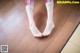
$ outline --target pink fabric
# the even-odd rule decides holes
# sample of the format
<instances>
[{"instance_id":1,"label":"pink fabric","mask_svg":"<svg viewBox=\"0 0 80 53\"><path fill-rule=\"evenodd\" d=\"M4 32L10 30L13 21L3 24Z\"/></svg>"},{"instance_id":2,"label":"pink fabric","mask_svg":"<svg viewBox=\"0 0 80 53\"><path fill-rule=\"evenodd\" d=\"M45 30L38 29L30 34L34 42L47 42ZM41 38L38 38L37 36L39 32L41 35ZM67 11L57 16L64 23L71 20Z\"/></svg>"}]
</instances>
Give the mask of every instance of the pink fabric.
<instances>
[{"instance_id":1,"label":"pink fabric","mask_svg":"<svg viewBox=\"0 0 80 53\"><path fill-rule=\"evenodd\" d=\"M53 3L53 0L45 0L45 4L46 3L48 2Z\"/></svg>"},{"instance_id":2,"label":"pink fabric","mask_svg":"<svg viewBox=\"0 0 80 53\"><path fill-rule=\"evenodd\" d=\"M33 4L34 2L34 0L25 0L25 4L27 5L28 4Z\"/></svg>"},{"instance_id":3,"label":"pink fabric","mask_svg":"<svg viewBox=\"0 0 80 53\"><path fill-rule=\"evenodd\" d=\"M45 2L51 2L51 0L45 0Z\"/></svg>"},{"instance_id":4,"label":"pink fabric","mask_svg":"<svg viewBox=\"0 0 80 53\"><path fill-rule=\"evenodd\" d=\"M25 0L25 4L27 5L28 4L34 4L34 0ZM46 2L51 2L52 4L53 0L44 0L46 4Z\"/></svg>"}]
</instances>

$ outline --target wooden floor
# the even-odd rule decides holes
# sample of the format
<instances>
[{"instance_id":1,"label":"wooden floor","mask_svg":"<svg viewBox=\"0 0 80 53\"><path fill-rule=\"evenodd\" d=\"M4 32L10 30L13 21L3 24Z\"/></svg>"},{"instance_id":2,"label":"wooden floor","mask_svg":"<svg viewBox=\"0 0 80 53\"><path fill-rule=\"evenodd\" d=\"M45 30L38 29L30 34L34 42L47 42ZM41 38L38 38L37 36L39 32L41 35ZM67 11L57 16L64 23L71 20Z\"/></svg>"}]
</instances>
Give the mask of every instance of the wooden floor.
<instances>
[{"instance_id":1,"label":"wooden floor","mask_svg":"<svg viewBox=\"0 0 80 53\"><path fill-rule=\"evenodd\" d=\"M8 45L9 47L9 53L59 53L62 48L66 42L67 40L71 35L73 31L79 22L80 21L79 16L80 18L80 5L62 5L56 4L56 0L55 2L54 9L54 15L53 19L55 24L55 27L52 32L48 37L38 38L33 37L31 31L29 29L27 14L26 15L24 0L0 0L0 45ZM42 33L44 29L46 24L46 10L44 2L41 0L40 1L36 1L35 4L34 15L34 19L36 23L36 25Z\"/></svg>"},{"instance_id":2,"label":"wooden floor","mask_svg":"<svg viewBox=\"0 0 80 53\"><path fill-rule=\"evenodd\" d=\"M80 23L76 29L67 43L61 52L62 53L80 53L80 40L79 42L80 38Z\"/></svg>"}]
</instances>

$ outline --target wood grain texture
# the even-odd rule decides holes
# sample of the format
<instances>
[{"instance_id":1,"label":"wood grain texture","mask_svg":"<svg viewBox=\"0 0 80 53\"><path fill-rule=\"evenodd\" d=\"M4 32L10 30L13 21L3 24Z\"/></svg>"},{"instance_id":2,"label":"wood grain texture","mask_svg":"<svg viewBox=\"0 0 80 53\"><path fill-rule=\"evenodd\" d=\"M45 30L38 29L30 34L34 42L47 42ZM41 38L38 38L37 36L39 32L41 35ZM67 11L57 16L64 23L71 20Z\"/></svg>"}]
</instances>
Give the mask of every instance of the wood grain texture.
<instances>
[{"instance_id":1,"label":"wood grain texture","mask_svg":"<svg viewBox=\"0 0 80 53\"><path fill-rule=\"evenodd\" d=\"M76 29L67 43L63 49L61 53L80 53L80 40L79 42L80 36L80 24L79 24Z\"/></svg>"},{"instance_id":2,"label":"wood grain texture","mask_svg":"<svg viewBox=\"0 0 80 53\"><path fill-rule=\"evenodd\" d=\"M5 45L5 44L9 46L9 53L59 53L59 52L63 46L66 42L67 40L70 36L73 31L79 22L80 20L80 5L60 5L56 4L56 0L55 2L54 9L54 15L53 19L55 24L55 27L52 32L48 37L38 38L33 37L32 34L29 29L27 14L25 10L25 7L24 0L0 0L0 45ZM35 2L34 17L35 22L37 27L38 27L41 32L43 32L44 29L46 25L47 15L46 8L44 3L43 0L38 1L36 0Z\"/></svg>"}]
</instances>

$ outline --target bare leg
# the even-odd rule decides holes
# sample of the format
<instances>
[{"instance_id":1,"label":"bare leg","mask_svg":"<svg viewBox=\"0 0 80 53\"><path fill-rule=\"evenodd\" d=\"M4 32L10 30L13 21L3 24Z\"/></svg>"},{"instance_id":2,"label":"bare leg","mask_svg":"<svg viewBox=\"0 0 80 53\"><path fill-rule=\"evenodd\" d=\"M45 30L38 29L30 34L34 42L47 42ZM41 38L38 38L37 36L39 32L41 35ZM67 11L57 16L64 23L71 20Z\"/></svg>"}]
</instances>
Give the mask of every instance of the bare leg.
<instances>
[{"instance_id":1,"label":"bare leg","mask_svg":"<svg viewBox=\"0 0 80 53\"><path fill-rule=\"evenodd\" d=\"M29 21L29 26L31 31L33 35L33 36L38 37L42 37L41 33L40 32L37 28L34 21L33 16L34 3L34 0L25 0L26 6L26 10Z\"/></svg>"},{"instance_id":2,"label":"bare leg","mask_svg":"<svg viewBox=\"0 0 80 53\"><path fill-rule=\"evenodd\" d=\"M54 5L53 0L46 0L46 3L45 3L47 11L48 19L47 20L47 24L45 29L43 33L43 36L48 36L51 32L54 27L53 18L53 7Z\"/></svg>"}]
</instances>

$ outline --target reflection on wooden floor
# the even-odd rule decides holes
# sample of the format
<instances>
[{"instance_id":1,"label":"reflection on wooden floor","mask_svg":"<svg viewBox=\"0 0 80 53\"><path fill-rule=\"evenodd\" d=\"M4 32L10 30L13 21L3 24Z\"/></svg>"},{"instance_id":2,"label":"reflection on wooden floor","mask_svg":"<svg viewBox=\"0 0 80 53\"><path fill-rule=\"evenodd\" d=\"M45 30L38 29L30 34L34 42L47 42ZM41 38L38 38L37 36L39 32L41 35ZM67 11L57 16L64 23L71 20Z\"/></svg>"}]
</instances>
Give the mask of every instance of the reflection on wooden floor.
<instances>
[{"instance_id":1,"label":"reflection on wooden floor","mask_svg":"<svg viewBox=\"0 0 80 53\"><path fill-rule=\"evenodd\" d=\"M53 18L55 25L55 27L51 34L47 37L40 38L36 38L32 36L32 34L29 29L28 22L27 13L26 15L24 0L8 0L4 1L6 0L1 0L0 3L0 45L5 45L5 44L9 46L9 53L59 53L59 52L63 46L66 42L67 40L70 36L73 31L77 25L80 19L79 20L80 14L80 6L78 5L60 5L56 4L56 3L55 1L54 12L54 20ZM36 25L39 29L42 33L44 29L46 24L46 17L47 17L45 5L43 1L42 0L38 1L36 0L36 2L34 12L34 19L36 23Z\"/></svg>"}]
</instances>

